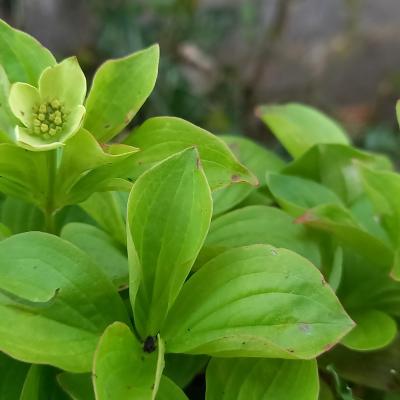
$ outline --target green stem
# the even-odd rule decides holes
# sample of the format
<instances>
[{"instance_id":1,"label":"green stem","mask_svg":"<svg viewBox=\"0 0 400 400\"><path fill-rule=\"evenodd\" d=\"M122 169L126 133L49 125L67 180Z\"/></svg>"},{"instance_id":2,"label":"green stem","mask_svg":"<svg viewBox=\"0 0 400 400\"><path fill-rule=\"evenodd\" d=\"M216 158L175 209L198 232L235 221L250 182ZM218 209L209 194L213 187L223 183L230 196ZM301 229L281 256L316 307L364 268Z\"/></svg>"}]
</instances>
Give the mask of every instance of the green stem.
<instances>
[{"instance_id":1,"label":"green stem","mask_svg":"<svg viewBox=\"0 0 400 400\"><path fill-rule=\"evenodd\" d=\"M57 149L53 150L47 151L47 157L48 179L48 188L46 205L45 210L45 228L48 233L54 233L55 229L54 222L55 209L54 208L54 194L56 174L57 164Z\"/></svg>"}]
</instances>

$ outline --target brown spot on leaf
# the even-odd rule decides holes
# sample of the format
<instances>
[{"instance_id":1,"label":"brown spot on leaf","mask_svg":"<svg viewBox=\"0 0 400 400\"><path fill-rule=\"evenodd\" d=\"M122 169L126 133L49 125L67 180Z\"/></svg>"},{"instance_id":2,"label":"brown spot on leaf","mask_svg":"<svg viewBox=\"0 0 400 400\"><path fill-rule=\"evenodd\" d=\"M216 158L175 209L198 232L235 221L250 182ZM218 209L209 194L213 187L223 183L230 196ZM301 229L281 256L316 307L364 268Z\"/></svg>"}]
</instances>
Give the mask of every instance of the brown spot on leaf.
<instances>
[{"instance_id":1,"label":"brown spot on leaf","mask_svg":"<svg viewBox=\"0 0 400 400\"><path fill-rule=\"evenodd\" d=\"M241 182L242 180L240 176L238 175L232 175L231 177L231 181L234 182Z\"/></svg>"}]
</instances>

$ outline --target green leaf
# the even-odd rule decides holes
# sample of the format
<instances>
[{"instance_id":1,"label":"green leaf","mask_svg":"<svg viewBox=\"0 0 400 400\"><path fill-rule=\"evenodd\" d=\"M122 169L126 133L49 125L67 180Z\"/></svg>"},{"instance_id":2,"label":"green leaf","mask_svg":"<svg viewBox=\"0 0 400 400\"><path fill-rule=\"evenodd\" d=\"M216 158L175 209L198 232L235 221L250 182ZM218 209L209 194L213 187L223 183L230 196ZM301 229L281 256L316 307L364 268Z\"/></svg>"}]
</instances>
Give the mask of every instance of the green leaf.
<instances>
[{"instance_id":1,"label":"green leaf","mask_svg":"<svg viewBox=\"0 0 400 400\"><path fill-rule=\"evenodd\" d=\"M284 167L285 163L275 154L252 141L243 137L226 135L228 136L220 136L238 158L240 162L256 175L260 184L265 185L265 176L267 172L277 172ZM242 184L233 184L225 188L218 190L213 193L214 207L213 211L215 216L232 208L241 202L257 189L247 184Z\"/></svg>"},{"instance_id":2,"label":"green leaf","mask_svg":"<svg viewBox=\"0 0 400 400\"><path fill-rule=\"evenodd\" d=\"M34 204L40 207L45 202L48 184L48 176L46 160L44 152L30 152L13 144L4 143L0 145L0 191L7 195L19 198Z\"/></svg>"},{"instance_id":3,"label":"green leaf","mask_svg":"<svg viewBox=\"0 0 400 400\"><path fill-rule=\"evenodd\" d=\"M6 225L14 234L19 233L38 230L38 231L43 230L44 224L44 216L40 209L33 205L22 200L10 197L7 197L4 201L0 211L0 221Z\"/></svg>"},{"instance_id":4,"label":"green leaf","mask_svg":"<svg viewBox=\"0 0 400 400\"><path fill-rule=\"evenodd\" d=\"M159 389L157 393L156 400L188 400L188 398L185 394L173 381L168 378L164 376L161 377L160 385Z\"/></svg>"},{"instance_id":5,"label":"green leaf","mask_svg":"<svg viewBox=\"0 0 400 400\"><path fill-rule=\"evenodd\" d=\"M0 224L0 240L2 240L12 235L12 233L9 228L5 225L1 223Z\"/></svg>"},{"instance_id":6,"label":"green leaf","mask_svg":"<svg viewBox=\"0 0 400 400\"><path fill-rule=\"evenodd\" d=\"M82 374L74 374L66 372L63 372L57 376L58 382L62 389L74 400L95 400L94 390L92 381L92 377L90 373Z\"/></svg>"},{"instance_id":7,"label":"green leaf","mask_svg":"<svg viewBox=\"0 0 400 400\"><path fill-rule=\"evenodd\" d=\"M9 357L4 354L0 352L0 400L20 400L20 396L25 379L29 368L29 364L22 363Z\"/></svg>"},{"instance_id":8,"label":"green leaf","mask_svg":"<svg viewBox=\"0 0 400 400\"><path fill-rule=\"evenodd\" d=\"M341 205L342 203L338 196L333 192L324 186L314 181L298 177L279 174L269 174L267 178L268 187L275 199L282 208L293 216L298 216L305 212L308 209L323 204L337 204Z\"/></svg>"},{"instance_id":9,"label":"green leaf","mask_svg":"<svg viewBox=\"0 0 400 400\"><path fill-rule=\"evenodd\" d=\"M330 387L329 386L324 380L320 379L320 388L318 400L335 400L335 398Z\"/></svg>"},{"instance_id":10,"label":"green leaf","mask_svg":"<svg viewBox=\"0 0 400 400\"><path fill-rule=\"evenodd\" d=\"M80 223L70 223L63 227L60 235L63 239L67 240L82 250L92 258L94 262L98 265L117 288L126 288L128 285L128 261L125 253L125 249L116 242L107 234L101 230L91 225Z\"/></svg>"},{"instance_id":11,"label":"green leaf","mask_svg":"<svg viewBox=\"0 0 400 400\"><path fill-rule=\"evenodd\" d=\"M361 351L369 351L378 349L386 346L392 342L395 338L397 333L397 326L395 321L387 314L381 311L374 310L351 312L352 319L356 322L356 327L340 342L350 349Z\"/></svg>"},{"instance_id":12,"label":"green leaf","mask_svg":"<svg viewBox=\"0 0 400 400\"><path fill-rule=\"evenodd\" d=\"M394 391L398 392L400 389L400 382L399 378L400 370L400 342L398 337L391 345L381 350L368 352L359 352L348 349L342 346L338 346L319 359L321 365L333 365L341 377L356 384L384 391Z\"/></svg>"},{"instance_id":13,"label":"green leaf","mask_svg":"<svg viewBox=\"0 0 400 400\"><path fill-rule=\"evenodd\" d=\"M0 47L2 50L0 54L0 63L4 68L11 83L16 82L25 82L33 85L37 84L40 74L46 67L54 65L56 61L51 53L32 37L25 33L18 30L14 29L2 20L0 20Z\"/></svg>"},{"instance_id":14,"label":"green leaf","mask_svg":"<svg viewBox=\"0 0 400 400\"><path fill-rule=\"evenodd\" d=\"M202 254L209 252L214 249L218 250L217 253L229 248L255 244L267 244L292 250L307 258L319 267L321 261L318 247L315 240L303 226L294 224L293 218L284 212L276 208L264 206L250 206L248 207L230 212L214 220L211 225Z\"/></svg>"},{"instance_id":15,"label":"green leaf","mask_svg":"<svg viewBox=\"0 0 400 400\"><path fill-rule=\"evenodd\" d=\"M372 235L378 238L384 242L391 247L391 241L388 234L384 228L381 223L381 219L379 213L374 210L373 204L366 194L361 196L351 205L350 210L353 216L358 223L360 225L368 232Z\"/></svg>"},{"instance_id":16,"label":"green leaf","mask_svg":"<svg viewBox=\"0 0 400 400\"><path fill-rule=\"evenodd\" d=\"M344 253L342 277L340 286L337 293L342 303L349 312L368 310L379 310L394 316L400 316L400 283L394 280L389 276L390 264L382 266L372 259L367 252L358 253L351 251L345 249Z\"/></svg>"},{"instance_id":17,"label":"green leaf","mask_svg":"<svg viewBox=\"0 0 400 400\"><path fill-rule=\"evenodd\" d=\"M128 321L125 306L111 283L97 266L82 251L60 238L45 233L31 232L16 235L0 242L0 286L2 290L0 294L0 349L18 359L28 362L49 364L73 372L86 372L91 370L92 359L97 342L105 327L117 320ZM5 291L14 296L6 295Z\"/></svg>"},{"instance_id":18,"label":"green leaf","mask_svg":"<svg viewBox=\"0 0 400 400\"><path fill-rule=\"evenodd\" d=\"M155 399L164 365L164 356L163 343L159 338L156 340L157 350L150 353L145 351L142 343L139 342L127 326L121 323L114 323L107 328L101 338L96 352L94 361L93 378L96 396L96 400L133 400L137 399L144 400L151 400Z\"/></svg>"},{"instance_id":19,"label":"green leaf","mask_svg":"<svg viewBox=\"0 0 400 400\"><path fill-rule=\"evenodd\" d=\"M9 105L8 100L10 89L10 84L7 76L3 67L0 62L0 131L6 135L3 139L7 141L12 141L15 137L15 127L18 123L17 119L12 112Z\"/></svg>"},{"instance_id":20,"label":"green leaf","mask_svg":"<svg viewBox=\"0 0 400 400\"><path fill-rule=\"evenodd\" d=\"M211 188L215 189L227 186L234 182L247 182L251 184L257 184L257 179L251 172L238 161L228 147L222 140L208 132L182 119L170 117L158 117L149 119L139 127L135 129L125 142L141 149L134 157L133 168L131 176L134 180L141 174L155 164L172 155L187 148L194 147L198 149L204 170Z\"/></svg>"},{"instance_id":21,"label":"green leaf","mask_svg":"<svg viewBox=\"0 0 400 400\"><path fill-rule=\"evenodd\" d=\"M400 175L394 172L386 171L377 171L360 165L360 168L364 183L365 189L384 227L390 236L392 243L396 246L400 245L399 235L398 234L400 227L400 206L397 200L400 193Z\"/></svg>"},{"instance_id":22,"label":"green leaf","mask_svg":"<svg viewBox=\"0 0 400 400\"><path fill-rule=\"evenodd\" d=\"M279 249L266 245L255 245L229 250L219 255L207 263L186 282L168 316L165 327L161 334L165 341L167 352L236 357L258 357L311 359L331 347L352 328L353 324L320 273L308 260L286 249Z\"/></svg>"},{"instance_id":23,"label":"green leaf","mask_svg":"<svg viewBox=\"0 0 400 400\"><path fill-rule=\"evenodd\" d=\"M374 237L364 230L355 220L351 214L346 208L336 205L321 205L309 210L297 219L297 222L316 229L328 232L336 238L342 246L346 246L366 256L384 268L388 268L393 263L393 252L386 244L379 239Z\"/></svg>"},{"instance_id":24,"label":"green leaf","mask_svg":"<svg viewBox=\"0 0 400 400\"><path fill-rule=\"evenodd\" d=\"M246 400L250 399L265 400L286 400L290 399L303 400L317 400L319 389L318 372L316 360L305 361L274 359L256 359L252 358L234 359L215 358L208 364L206 379L206 400Z\"/></svg>"},{"instance_id":25,"label":"green leaf","mask_svg":"<svg viewBox=\"0 0 400 400\"><path fill-rule=\"evenodd\" d=\"M166 354L166 363L164 373L167 376L176 383L179 387L184 388L193 380L195 376L199 374L205 367L209 359L209 356L197 356L181 354Z\"/></svg>"},{"instance_id":26,"label":"green leaf","mask_svg":"<svg viewBox=\"0 0 400 400\"><path fill-rule=\"evenodd\" d=\"M98 192L93 194L79 205L102 229L110 234L115 240L124 245L126 245L126 226L125 219L127 198L123 195L126 193L114 192Z\"/></svg>"},{"instance_id":27,"label":"green leaf","mask_svg":"<svg viewBox=\"0 0 400 400\"><path fill-rule=\"evenodd\" d=\"M156 80L158 71L159 53L159 48L157 44L123 58L107 61L99 68L94 77L93 84L86 102L86 106L87 112L84 127L94 134L100 142L106 142L112 138L122 130L133 118L153 90Z\"/></svg>"},{"instance_id":28,"label":"green leaf","mask_svg":"<svg viewBox=\"0 0 400 400\"><path fill-rule=\"evenodd\" d=\"M199 252L209 228L212 211L212 205L210 189L200 163L196 149L191 148L170 157L141 176L133 186L128 203L128 251L130 263L130 294L133 307L136 326L141 337L154 336L158 333L165 319L166 314L177 296Z\"/></svg>"},{"instance_id":29,"label":"green leaf","mask_svg":"<svg viewBox=\"0 0 400 400\"><path fill-rule=\"evenodd\" d=\"M393 167L387 157L382 156L358 150L349 146L336 144L320 144L311 148L301 157L285 167L282 173L299 176L319 182L333 191L347 204L352 204L364 191L363 183L361 175L355 161L358 161L365 165L375 169L384 170L389 170Z\"/></svg>"},{"instance_id":30,"label":"green leaf","mask_svg":"<svg viewBox=\"0 0 400 400\"><path fill-rule=\"evenodd\" d=\"M118 185L122 184L121 189L130 188L131 184L120 179L127 175L132 163L132 156L138 150L130 146L117 144L111 145L103 149L92 135L83 129L67 142L63 150L63 156L57 174L54 202L57 208L70 204L74 204L84 201L92 194L97 191L103 191L112 190L109 186L113 187L116 180Z\"/></svg>"},{"instance_id":31,"label":"green leaf","mask_svg":"<svg viewBox=\"0 0 400 400\"><path fill-rule=\"evenodd\" d=\"M282 105L272 105L260 106L257 111L258 116L267 124L273 133L287 150L295 159L298 158L315 144L326 143L349 144L349 140L343 129L335 122L319 111L311 107L305 105L293 103Z\"/></svg>"},{"instance_id":32,"label":"green leaf","mask_svg":"<svg viewBox=\"0 0 400 400\"><path fill-rule=\"evenodd\" d=\"M69 398L61 389L58 385L55 378L55 370L47 366L36 365L32 365L28 371L19 400L50 400L54 399L61 400L68 400Z\"/></svg>"}]
</instances>

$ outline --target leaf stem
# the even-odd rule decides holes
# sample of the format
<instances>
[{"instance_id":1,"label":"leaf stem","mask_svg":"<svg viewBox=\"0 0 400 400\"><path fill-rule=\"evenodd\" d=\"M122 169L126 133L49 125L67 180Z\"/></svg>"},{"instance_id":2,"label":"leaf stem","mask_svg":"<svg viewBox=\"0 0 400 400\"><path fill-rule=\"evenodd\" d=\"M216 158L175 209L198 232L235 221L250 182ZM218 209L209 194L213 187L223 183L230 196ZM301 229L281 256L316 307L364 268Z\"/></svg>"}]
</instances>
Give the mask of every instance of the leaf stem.
<instances>
[{"instance_id":1,"label":"leaf stem","mask_svg":"<svg viewBox=\"0 0 400 400\"><path fill-rule=\"evenodd\" d=\"M57 149L47 151L47 157L48 179L48 186L47 199L45 209L45 230L49 233L55 233L54 218L55 213L54 204L54 194L56 174L57 164Z\"/></svg>"}]
</instances>

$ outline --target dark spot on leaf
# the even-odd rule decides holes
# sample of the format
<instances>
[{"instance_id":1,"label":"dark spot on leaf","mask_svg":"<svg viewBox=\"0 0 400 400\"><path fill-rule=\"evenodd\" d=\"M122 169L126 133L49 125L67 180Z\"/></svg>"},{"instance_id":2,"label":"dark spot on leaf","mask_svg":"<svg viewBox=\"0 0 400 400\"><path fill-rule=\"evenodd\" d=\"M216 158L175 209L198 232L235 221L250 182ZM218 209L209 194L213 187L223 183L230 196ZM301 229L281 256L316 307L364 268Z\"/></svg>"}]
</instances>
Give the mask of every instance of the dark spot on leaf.
<instances>
[{"instance_id":1,"label":"dark spot on leaf","mask_svg":"<svg viewBox=\"0 0 400 400\"><path fill-rule=\"evenodd\" d=\"M242 342L242 345L245 345L246 343L247 342Z\"/></svg>"},{"instance_id":2,"label":"dark spot on leaf","mask_svg":"<svg viewBox=\"0 0 400 400\"><path fill-rule=\"evenodd\" d=\"M104 127L106 129L108 129L112 126L110 124L106 124Z\"/></svg>"},{"instance_id":3,"label":"dark spot on leaf","mask_svg":"<svg viewBox=\"0 0 400 400\"><path fill-rule=\"evenodd\" d=\"M153 383L151 386L151 390L154 390L155 386Z\"/></svg>"},{"instance_id":4,"label":"dark spot on leaf","mask_svg":"<svg viewBox=\"0 0 400 400\"><path fill-rule=\"evenodd\" d=\"M23 117L25 115L24 111L21 110L20 112Z\"/></svg>"},{"instance_id":5,"label":"dark spot on leaf","mask_svg":"<svg viewBox=\"0 0 400 400\"><path fill-rule=\"evenodd\" d=\"M143 344L143 351L150 353L154 352L156 349L156 337L152 336L148 336L145 340Z\"/></svg>"},{"instance_id":6,"label":"dark spot on leaf","mask_svg":"<svg viewBox=\"0 0 400 400\"><path fill-rule=\"evenodd\" d=\"M242 180L240 176L238 175L232 175L231 177L231 181L234 182L241 182Z\"/></svg>"},{"instance_id":7,"label":"dark spot on leaf","mask_svg":"<svg viewBox=\"0 0 400 400\"><path fill-rule=\"evenodd\" d=\"M294 353L294 350L292 349L287 349L288 352L293 353Z\"/></svg>"}]
</instances>

